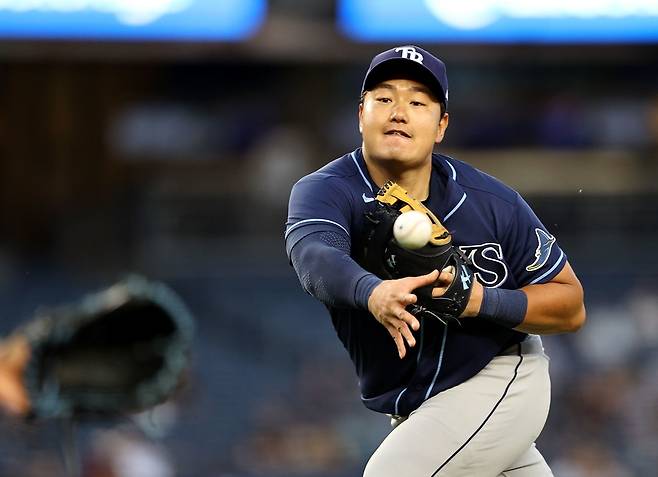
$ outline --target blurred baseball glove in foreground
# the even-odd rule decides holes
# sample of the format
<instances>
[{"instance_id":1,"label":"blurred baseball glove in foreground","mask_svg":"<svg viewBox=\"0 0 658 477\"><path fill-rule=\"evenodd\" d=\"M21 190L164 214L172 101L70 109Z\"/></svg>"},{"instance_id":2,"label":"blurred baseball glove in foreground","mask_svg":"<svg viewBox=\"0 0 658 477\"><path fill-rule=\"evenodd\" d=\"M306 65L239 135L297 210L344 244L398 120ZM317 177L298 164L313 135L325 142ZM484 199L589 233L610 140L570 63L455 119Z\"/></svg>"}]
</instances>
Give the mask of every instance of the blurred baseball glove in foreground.
<instances>
[{"instance_id":1,"label":"blurred baseball glove in foreground","mask_svg":"<svg viewBox=\"0 0 658 477\"><path fill-rule=\"evenodd\" d=\"M0 404L12 413L40 418L96 416L107 416L144 410L166 400L178 386L182 374L188 363L188 355L193 333L193 319L182 301L165 285L136 277L131 277L104 290L84 297L80 302L61 307L39 311L33 319L0 343Z\"/></svg>"}]
</instances>

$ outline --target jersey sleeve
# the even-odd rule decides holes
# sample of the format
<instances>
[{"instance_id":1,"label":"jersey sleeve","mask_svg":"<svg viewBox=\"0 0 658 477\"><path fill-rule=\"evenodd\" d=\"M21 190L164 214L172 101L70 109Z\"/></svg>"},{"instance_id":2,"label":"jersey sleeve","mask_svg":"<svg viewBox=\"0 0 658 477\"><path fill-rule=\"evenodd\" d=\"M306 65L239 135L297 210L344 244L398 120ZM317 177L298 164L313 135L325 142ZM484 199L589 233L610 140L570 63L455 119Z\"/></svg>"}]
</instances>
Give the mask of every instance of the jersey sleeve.
<instances>
[{"instance_id":1,"label":"jersey sleeve","mask_svg":"<svg viewBox=\"0 0 658 477\"><path fill-rule=\"evenodd\" d=\"M328 306L368 309L368 299L373 290L382 280L362 268L350 255L351 243L350 233L351 204L347 191L340 189L340 183L326 177L310 175L304 178L293 186L289 203L289 211L285 235L286 249L289 259L299 278L303 288L310 294Z\"/></svg>"},{"instance_id":2,"label":"jersey sleeve","mask_svg":"<svg viewBox=\"0 0 658 477\"><path fill-rule=\"evenodd\" d=\"M322 231L334 231L343 235L350 242L350 226L351 206L346 193L331 179L318 176L311 175L303 178L293 186L290 197L285 235L287 252L289 256L294 245L309 234Z\"/></svg>"},{"instance_id":3,"label":"jersey sleeve","mask_svg":"<svg viewBox=\"0 0 658 477\"><path fill-rule=\"evenodd\" d=\"M506 260L519 287L531 284L548 282L561 271L567 260L566 256L558 245L555 237L549 232L526 202L520 195L516 193L516 201L514 211L503 243Z\"/></svg>"}]
</instances>

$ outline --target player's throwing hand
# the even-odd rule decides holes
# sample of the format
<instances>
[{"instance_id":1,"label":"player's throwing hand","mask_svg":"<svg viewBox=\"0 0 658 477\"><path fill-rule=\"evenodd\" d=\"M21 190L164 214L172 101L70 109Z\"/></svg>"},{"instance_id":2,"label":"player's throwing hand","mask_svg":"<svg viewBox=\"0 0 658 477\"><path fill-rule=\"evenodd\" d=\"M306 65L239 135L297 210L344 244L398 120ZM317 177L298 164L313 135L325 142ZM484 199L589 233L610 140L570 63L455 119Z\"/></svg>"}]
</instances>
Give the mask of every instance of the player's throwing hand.
<instances>
[{"instance_id":1,"label":"player's throwing hand","mask_svg":"<svg viewBox=\"0 0 658 477\"><path fill-rule=\"evenodd\" d=\"M430 273L421 276L404 278L393 280L385 280L374 289L368 301L368 308L370 312L388 331L395 343L401 360L406 354L405 340L410 347L415 346L416 341L411 330L418 330L420 326L418 319L404 308L417 301L416 295L412 293L415 289L435 283L439 275L439 271L435 270Z\"/></svg>"}]
</instances>

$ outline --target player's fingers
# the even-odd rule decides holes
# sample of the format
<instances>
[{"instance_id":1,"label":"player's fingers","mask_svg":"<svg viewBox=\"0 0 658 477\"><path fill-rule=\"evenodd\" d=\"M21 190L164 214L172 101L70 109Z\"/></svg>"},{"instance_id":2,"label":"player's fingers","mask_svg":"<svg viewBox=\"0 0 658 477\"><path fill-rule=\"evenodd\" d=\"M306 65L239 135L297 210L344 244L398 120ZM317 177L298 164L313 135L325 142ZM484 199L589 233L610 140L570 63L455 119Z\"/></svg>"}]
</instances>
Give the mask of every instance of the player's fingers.
<instances>
[{"instance_id":1,"label":"player's fingers","mask_svg":"<svg viewBox=\"0 0 658 477\"><path fill-rule=\"evenodd\" d=\"M455 272L453 265L443 269L440 274L437 280L437 284L442 285L449 285L454 280Z\"/></svg>"},{"instance_id":2,"label":"player's fingers","mask_svg":"<svg viewBox=\"0 0 658 477\"><path fill-rule=\"evenodd\" d=\"M407 311L403 308L397 311L396 316L397 319L411 327L413 330L417 330L420 328L420 324L417 318L412 314Z\"/></svg>"},{"instance_id":3,"label":"player's fingers","mask_svg":"<svg viewBox=\"0 0 658 477\"><path fill-rule=\"evenodd\" d=\"M400 299L400 303L404 306L405 306L416 303L418 297L414 294L404 294Z\"/></svg>"},{"instance_id":4,"label":"player's fingers","mask_svg":"<svg viewBox=\"0 0 658 477\"><path fill-rule=\"evenodd\" d=\"M434 283L437 279L439 275L439 271L435 269L431 272L427 274L419 276L413 277L407 277L402 280L406 280L411 287L411 290Z\"/></svg>"},{"instance_id":5,"label":"player's fingers","mask_svg":"<svg viewBox=\"0 0 658 477\"><path fill-rule=\"evenodd\" d=\"M397 349L399 357L402 359L406 354L406 349L402 335L394 325L388 325L387 328L389 333L392 337Z\"/></svg>"},{"instance_id":6,"label":"player's fingers","mask_svg":"<svg viewBox=\"0 0 658 477\"><path fill-rule=\"evenodd\" d=\"M439 279L438 279L434 285L435 288L446 288L453 282L454 278L452 275L446 274L442 274Z\"/></svg>"},{"instance_id":7,"label":"player's fingers","mask_svg":"<svg viewBox=\"0 0 658 477\"><path fill-rule=\"evenodd\" d=\"M433 298L437 298L443 296L445 293L447 289L447 287L436 287L432 289L432 296Z\"/></svg>"},{"instance_id":8,"label":"player's fingers","mask_svg":"<svg viewBox=\"0 0 658 477\"><path fill-rule=\"evenodd\" d=\"M454 274L452 273L446 272L442 272L437 280L437 282L442 282L451 283L454 279Z\"/></svg>"},{"instance_id":9,"label":"player's fingers","mask_svg":"<svg viewBox=\"0 0 658 477\"><path fill-rule=\"evenodd\" d=\"M397 326L397 330L402 336L406 342L410 347L414 347L416 343L415 337L413 335L408 326L406 322L399 322Z\"/></svg>"}]
</instances>

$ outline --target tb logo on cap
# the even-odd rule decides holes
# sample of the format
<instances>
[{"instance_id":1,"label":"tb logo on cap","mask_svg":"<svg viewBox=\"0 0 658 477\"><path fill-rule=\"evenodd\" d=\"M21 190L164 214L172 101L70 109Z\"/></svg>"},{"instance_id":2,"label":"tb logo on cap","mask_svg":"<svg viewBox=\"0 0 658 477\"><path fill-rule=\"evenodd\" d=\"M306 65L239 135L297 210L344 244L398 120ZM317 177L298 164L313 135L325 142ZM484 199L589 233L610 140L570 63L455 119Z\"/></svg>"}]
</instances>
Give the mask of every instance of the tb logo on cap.
<instances>
[{"instance_id":1,"label":"tb logo on cap","mask_svg":"<svg viewBox=\"0 0 658 477\"><path fill-rule=\"evenodd\" d=\"M416 51L414 47L410 46L401 47L395 48L395 52L402 51L401 57L403 58L412 60L422 64L423 58L422 54Z\"/></svg>"}]
</instances>

